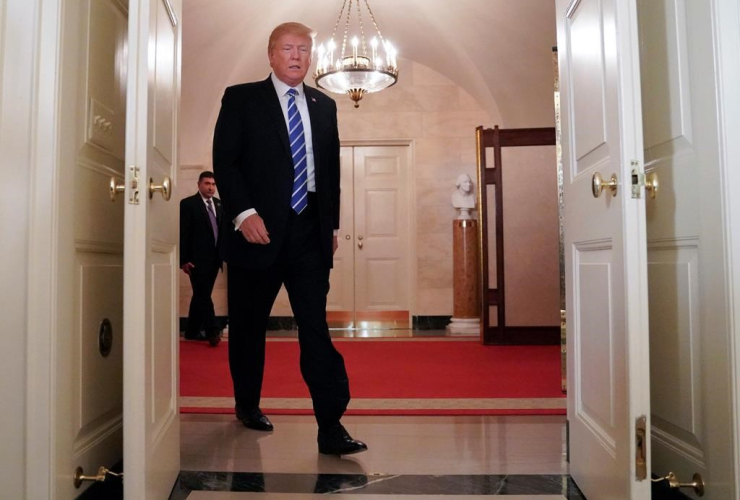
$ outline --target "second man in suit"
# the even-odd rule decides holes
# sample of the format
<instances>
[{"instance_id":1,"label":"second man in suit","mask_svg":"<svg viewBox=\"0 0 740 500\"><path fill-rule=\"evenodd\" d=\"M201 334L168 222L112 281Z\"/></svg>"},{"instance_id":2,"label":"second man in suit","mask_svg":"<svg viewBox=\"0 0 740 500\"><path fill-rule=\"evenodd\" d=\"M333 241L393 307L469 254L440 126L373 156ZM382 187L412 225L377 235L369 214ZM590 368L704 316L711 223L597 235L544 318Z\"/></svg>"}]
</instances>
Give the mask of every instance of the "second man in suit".
<instances>
[{"instance_id":1,"label":"second man in suit","mask_svg":"<svg viewBox=\"0 0 740 500\"><path fill-rule=\"evenodd\" d=\"M301 372L310 392L318 428L318 448L320 453L341 455L365 451L367 446L351 437L340 421L350 399L348 378L343 358L331 342L326 319L326 303L339 219L340 184L339 145L336 104L331 98L302 83L310 67L314 32L300 23L284 23L273 30L268 43L268 55L272 73L266 80L226 88L214 136L213 164L225 208L222 254L228 264L229 320L229 360L234 389L237 417L245 426L260 430L272 430L272 424L259 408L264 365L266 329L270 312L281 285L285 285L298 327Z\"/></svg>"},{"instance_id":2,"label":"second man in suit","mask_svg":"<svg viewBox=\"0 0 740 500\"><path fill-rule=\"evenodd\" d=\"M223 265L219 253L219 226L222 215L221 201L214 197L216 186L214 175L209 170L201 173L198 182L198 193L183 199L180 204L180 268L190 277L193 293L189 309L188 322L184 336L189 340L208 340L213 347L220 343L221 329L217 322L211 295L218 272ZM206 333L201 335L201 329Z\"/></svg>"}]
</instances>

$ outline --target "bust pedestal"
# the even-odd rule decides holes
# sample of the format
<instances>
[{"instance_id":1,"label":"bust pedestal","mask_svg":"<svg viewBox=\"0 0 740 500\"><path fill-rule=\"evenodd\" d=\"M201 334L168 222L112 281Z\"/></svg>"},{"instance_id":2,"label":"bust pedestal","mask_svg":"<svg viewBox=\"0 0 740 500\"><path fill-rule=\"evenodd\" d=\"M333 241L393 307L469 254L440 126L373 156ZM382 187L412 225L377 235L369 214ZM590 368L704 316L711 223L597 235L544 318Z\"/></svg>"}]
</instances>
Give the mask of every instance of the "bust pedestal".
<instances>
[{"instance_id":1,"label":"bust pedestal","mask_svg":"<svg viewBox=\"0 0 740 500\"><path fill-rule=\"evenodd\" d=\"M453 316L450 323L446 328L447 332L451 334L480 334L480 292L478 265L479 255L477 227L478 221L474 219L455 219L453 223L453 293L454 297Z\"/></svg>"}]
</instances>

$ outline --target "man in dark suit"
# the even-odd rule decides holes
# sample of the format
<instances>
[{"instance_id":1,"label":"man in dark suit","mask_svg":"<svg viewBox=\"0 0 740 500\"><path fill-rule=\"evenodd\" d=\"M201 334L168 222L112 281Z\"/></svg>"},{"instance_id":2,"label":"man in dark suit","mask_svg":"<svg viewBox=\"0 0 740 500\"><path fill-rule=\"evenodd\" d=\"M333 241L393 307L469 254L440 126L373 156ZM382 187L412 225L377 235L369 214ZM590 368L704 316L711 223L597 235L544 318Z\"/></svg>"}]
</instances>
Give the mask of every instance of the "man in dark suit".
<instances>
[{"instance_id":1,"label":"man in dark suit","mask_svg":"<svg viewBox=\"0 0 740 500\"><path fill-rule=\"evenodd\" d=\"M214 197L216 186L214 175L209 170L200 174L198 182L198 193L183 199L180 204L180 267L189 276L193 291L189 311L188 323L184 336L190 340L208 340L211 346L216 346L220 341L221 331L215 317L214 307L211 296L217 275L222 263L219 253L219 226L222 216L221 201ZM205 332L205 336L200 334L201 327Z\"/></svg>"},{"instance_id":2,"label":"man in dark suit","mask_svg":"<svg viewBox=\"0 0 740 500\"><path fill-rule=\"evenodd\" d=\"M229 322L229 356L236 403L237 418L248 428L272 431L272 424L259 408L264 362L266 328L270 312L281 285L285 285L299 330L302 375L309 388L319 429L318 437L319 453L343 455L367 450L366 444L353 439L339 421L350 399L348 380L343 358L332 344L326 321L326 301L339 224L339 144L336 103L322 93L302 84L310 66L314 32L300 23L286 23L276 27L269 38L268 53L272 74L264 81L233 86L226 89L214 136L213 157L214 169L223 200L226 220L223 227L222 256L228 264Z\"/></svg>"}]
</instances>

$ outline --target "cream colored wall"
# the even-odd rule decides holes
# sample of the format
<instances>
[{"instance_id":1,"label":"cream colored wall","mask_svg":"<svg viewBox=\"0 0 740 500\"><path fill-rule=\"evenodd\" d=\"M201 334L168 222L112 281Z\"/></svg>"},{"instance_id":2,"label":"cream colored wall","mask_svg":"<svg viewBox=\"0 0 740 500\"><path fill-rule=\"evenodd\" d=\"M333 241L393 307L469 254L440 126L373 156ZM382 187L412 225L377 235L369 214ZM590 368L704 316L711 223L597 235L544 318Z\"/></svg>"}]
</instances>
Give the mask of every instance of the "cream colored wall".
<instances>
[{"instance_id":1,"label":"cream colored wall","mask_svg":"<svg viewBox=\"0 0 740 500\"><path fill-rule=\"evenodd\" d=\"M403 60L399 67L404 68L395 87L379 93L365 96L357 110L347 97L338 97L340 137L344 141L366 140L381 142L385 139L410 139L413 145L414 183L412 190L414 200L410 209L415 212L416 259L415 264L416 278L414 315L452 315L452 219L457 215L449 202L459 173L467 173L475 179L475 128L480 125L490 127L501 121L499 116L492 117L460 87L442 75L418 63Z\"/></svg>"},{"instance_id":2,"label":"cream colored wall","mask_svg":"<svg viewBox=\"0 0 740 500\"><path fill-rule=\"evenodd\" d=\"M409 208L415 215L416 258L414 263L416 276L413 315L452 315L452 234L451 221L456 215L450 201L456 178L461 173L467 173L475 180L475 128L480 125L491 128L495 123L504 126L500 116L490 116L467 92L444 76L420 64L410 61L402 61L399 82L393 87L380 93L367 95L356 110L348 97L332 95L338 105L340 137L344 143L360 141L381 144L385 141L403 139L412 141L414 181L412 189L412 204ZM520 324L557 325L543 311L543 304L555 303L552 313L557 317L559 291L550 284L558 282L557 253L557 216L550 230L536 232L541 239L553 238L542 253L555 246L555 266L552 277L538 276L531 289L514 286L509 289L525 300L534 289L537 300L518 305L518 299L510 299L512 318L524 318ZM188 165L181 168L179 198L195 193L198 173L202 170L211 168L210 147L213 128L220 104L217 100L206 116L188 118L204 125L198 127L190 123L183 124L182 144L207 144L205 150L184 147L183 161ZM506 255L516 277L543 258L528 240L529 253ZM538 178L547 177L547 169L552 168L554 182L554 152L552 158L526 159L525 168ZM216 315L226 314L225 277L219 276L214 293ZM511 230L517 232L524 222L539 219L529 208L513 200L514 205L522 207ZM186 276L181 275L180 313L186 317L190 296L190 286ZM281 293L273 309L273 315L284 316L292 314L285 294ZM195 92L183 81L183 107L196 100ZM556 210L557 192L553 183L552 194ZM535 204L530 207L535 211L544 208ZM520 240L520 236L511 236L512 241ZM195 135L207 134L207 139Z\"/></svg>"},{"instance_id":3,"label":"cream colored wall","mask_svg":"<svg viewBox=\"0 0 740 500\"><path fill-rule=\"evenodd\" d=\"M559 326L560 293L558 232L558 211L556 154L554 145L545 147L507 148L502 151L504 198L504 243L506 302L506 326Z\"/></svg>"}]
</instances>

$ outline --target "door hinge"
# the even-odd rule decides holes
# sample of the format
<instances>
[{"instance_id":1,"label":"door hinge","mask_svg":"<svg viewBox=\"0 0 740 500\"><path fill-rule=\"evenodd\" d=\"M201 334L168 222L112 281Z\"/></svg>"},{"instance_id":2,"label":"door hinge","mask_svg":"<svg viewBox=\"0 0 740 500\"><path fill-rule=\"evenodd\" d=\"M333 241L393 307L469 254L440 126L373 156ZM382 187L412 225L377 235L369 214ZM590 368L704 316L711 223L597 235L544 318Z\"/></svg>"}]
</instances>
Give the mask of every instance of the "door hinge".
<instances>
[{"instance_id":1,"label":"door hinge","mask_svg":"<svg viewBox=\"0 0 740 500\"><path fill-rule=\"evenodd\" d=\"M631 160L630 165L632 169L631 172L631 177L632 199L641 199L642 188L645 184L645 175L639 167L639 161L635 160Z\"/></svg>"},{"instance_id":2,"label":"door hinge","mask_svg":"<svg viewBox=\"0 0 740 500\"><path fill-rule=\"evenodd\" d=\"M130 193L129 202L130 204L139 205L139 175L140 169L136 166L130 166L129 171Z\"/></svg>"},{"instance_id":3,"label":"door hinge","mask_svg":"<svg viewBox=\"0 0 740 500\"><path fill-rule=\"evenodd\" d=\"M636 419L635 434L635 462L636 460L635 476L637 481L643 481L647 479L647 441L646 416L641 416Z\"/></svg>"}]
</instances>

